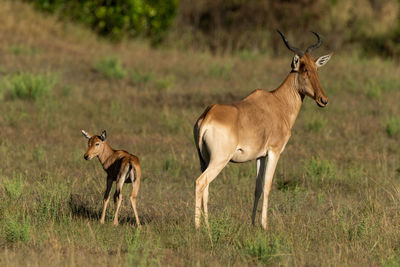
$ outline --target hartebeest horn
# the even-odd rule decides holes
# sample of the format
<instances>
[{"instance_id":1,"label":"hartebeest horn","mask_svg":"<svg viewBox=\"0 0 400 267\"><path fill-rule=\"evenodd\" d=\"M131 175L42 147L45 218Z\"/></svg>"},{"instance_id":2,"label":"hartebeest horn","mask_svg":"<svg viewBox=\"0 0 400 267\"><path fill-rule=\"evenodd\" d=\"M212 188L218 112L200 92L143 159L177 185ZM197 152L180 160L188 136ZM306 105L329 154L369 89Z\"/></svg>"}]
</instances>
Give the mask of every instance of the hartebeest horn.
<instances>
[{"instance_id":1,"label":"hartebeest horn","mask_svg":"<svg viewBox=\"0 0 400 267\"><path fill-rule=\"evenodd\" d=\"M81 130L82 134L88 139L90 139L91 136L85 131L83 130Z\"/></svg>"},{"instance_id":2,"label":"hartebeest horn","mask_svg":"<svg viewBox=\"0 0 400 267\"><path fill-rule=\"evenodd\" d=\"M322 42L322 38L317 32L311 31L318 39L317 43L308 47L306 50L306 54L307 52L310 53L314 50L314 49L319 47L320 45L321 47Z\"/></svg>"},{"instance_id":3,"label":"hartebeest horn","mask_svg":"<svg viewBox=\"0 0 400 267\"><path fill-rule=\"evenodd\" d=\"M281 36L284 42L288 49L292 51L298 55L298 56L302 57L304 54L304 52L300 49L290 45L288 41L284 35L280 30L277 30L277 31Z\"/></svg>"}]
</instances>

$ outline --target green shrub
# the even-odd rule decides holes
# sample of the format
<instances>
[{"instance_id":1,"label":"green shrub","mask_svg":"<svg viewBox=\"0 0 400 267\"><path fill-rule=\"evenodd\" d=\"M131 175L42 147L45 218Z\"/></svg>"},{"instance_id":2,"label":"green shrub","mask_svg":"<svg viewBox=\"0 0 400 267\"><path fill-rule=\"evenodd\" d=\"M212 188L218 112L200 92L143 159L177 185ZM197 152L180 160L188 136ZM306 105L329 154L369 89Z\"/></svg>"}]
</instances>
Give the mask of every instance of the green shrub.
<instances>
[{"instance_id":1,"label":"green shrub","mask_svg":"<svg viewBox=\"0 0 400 267\"><path fill-rule=\"evenodd\" d=\"M28 73L21 73L5 77L4 84L7 92L11 98L25 99L36 100L45 96L53 89L56 83L57 78L53 75L48 74L44 75Z\"/></svg>"},{"instance_id":2,"label":"green shrub","mask_svg":"<svg viewBox=\"0 0 400 267\"><path fill-rule=\"evenodd\" d=\"M387 121L386 126L386 132L389 137L393 137L398 136L400 135L400 117L392 117Z\"/></svg>"},{"instance_id":3,"label":"green shrub","mask_svg":"<svg viewBox=\"0 0 400 267\"><path fill-rule=\"evenodd\" d=\"M123 67L120 59L119 58L111 57L105 57L101 59L96 63L96 70L101 73L107 78L112 79L116 78L119 79L125 77L126 73L125 69Z\"/></svg>"},{"instance_id":4,"label":"green shrub","mask_svg":"<svg viewBox=\"0 0 400 267\"><path fill-rule=\"evenodd\" d=\"M171 25L177 13L178 7L178 0L83 0L25 0L29 2L33 2L36 7L44 11L58 14L64 18L69 18L75 21L79 21L89 26L101 35L107 36L115 40L119 40L126 36L148 36L156 43L160 41L167 30Z\"/></svg>"},{"instance_id":5,"label":"green shrub","mask_svg":"<svg viewBox=\"0 0 400 267\"><path fill-rule=\"evenodd\" d=\"M29 218L25 217L19 218L15 218L8 216L6 219L5 233L6 239L9 242L14 243L20 241L26 242L29 241L31 229Z\"/></svg>"}]
</instances>

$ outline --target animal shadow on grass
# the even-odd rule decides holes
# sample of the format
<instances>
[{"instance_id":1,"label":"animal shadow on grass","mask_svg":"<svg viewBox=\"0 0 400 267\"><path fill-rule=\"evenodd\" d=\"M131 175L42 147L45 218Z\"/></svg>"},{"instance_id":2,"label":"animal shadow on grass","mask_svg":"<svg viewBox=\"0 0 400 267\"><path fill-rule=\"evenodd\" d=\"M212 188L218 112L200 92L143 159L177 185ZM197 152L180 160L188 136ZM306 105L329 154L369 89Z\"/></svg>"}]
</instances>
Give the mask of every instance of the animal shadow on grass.
<instances>
[{"instance_id":1,"label":"animal shadow on grass","mask_svg":"<svg viewBox=\"0 0 400 267\"><path fill-rule=\"evenodd\" d=\"M77 217L84 218L91 220L95 220L99 221L101 216L101 205L97 205L95 204L97 200L95 200L92 198L88 198L79 194L71 194L69 204L72 214ZM125 215L124 212L120 211L119 219L119 223L122 224L128 223L137 226L136 220L133 215L133 210L132 212L132 216ZM139 212L139 219L142 225L150 223L154 219L150 216L146 215L142 215L141 216ZM111 202L108 207L108 210L110 207ZM131 207L129 202L130 209Z\"/></svg>"}]
</instances>

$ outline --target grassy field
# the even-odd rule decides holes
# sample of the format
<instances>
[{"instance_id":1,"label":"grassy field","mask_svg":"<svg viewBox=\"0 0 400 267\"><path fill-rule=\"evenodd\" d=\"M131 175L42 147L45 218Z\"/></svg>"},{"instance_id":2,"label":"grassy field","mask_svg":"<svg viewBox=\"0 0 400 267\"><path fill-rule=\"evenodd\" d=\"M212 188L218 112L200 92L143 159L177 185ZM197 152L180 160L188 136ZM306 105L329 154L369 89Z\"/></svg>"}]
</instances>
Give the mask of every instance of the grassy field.
<instances>
[{"instance_id":1,"label":"grassy field","mask_svg":"<svg viewBox=\"0 0 400 267\"><path fill-rule=\"evenodd\" d=\"M400 264L400 69L398 63L377 58L367 59L355 52L346 54L336 50L332 59L320 72L320 80L329 100L329 105L324 109L318 108L314 101L306 98L293 130L292 137L279 161L270 197L268 232L263 231L259 223L253 228L250 220L255 183L255 161L244 164L229 164L211 185L209 205L212 243L206 230L194 231L194 181L201 174L192 135L192 126L208 104L240 100L256 88L271 90L280 84L290 70L291 53L278 57L241 52L230 56L217 56L206 53L160 49L154 50L144 43L130 42L114 45L98 39L80 26L58 22L55 18L36 13L26 4L4 1L0 7L0 130L0 265L144 265L318 265L374 265L395 266ZM133 213L128 201L129 185L125 187L119 227L112 227L113 203L109 205L105 226L98 223L106 179L100 163L95 159L87 163L83 158L88 143L81 133L81 129L98 134L106 128L111 147L130 151L141 159L143 174L138 200L138 210L143 226L139 231L135 226ZM315 57L327 52L321 49L315 52Z\"/></svg>"}]
</instances>

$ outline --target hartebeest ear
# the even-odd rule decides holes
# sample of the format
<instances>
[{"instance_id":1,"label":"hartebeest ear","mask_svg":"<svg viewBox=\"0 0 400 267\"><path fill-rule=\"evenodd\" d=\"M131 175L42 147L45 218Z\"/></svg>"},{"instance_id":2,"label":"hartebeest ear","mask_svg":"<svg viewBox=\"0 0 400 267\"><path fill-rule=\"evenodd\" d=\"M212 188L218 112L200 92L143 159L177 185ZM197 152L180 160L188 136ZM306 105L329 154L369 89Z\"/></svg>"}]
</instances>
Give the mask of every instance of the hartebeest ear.
<instances>
[{"instance_id":1,"label":"hartebeest ear","mask_svg":"<svg viewBox=\"0 0 400 267\"><path fill-rule=\"evenodd\" d=\"M323 66L324 65L328 62L332 55L332 53L330 53L330 54L319 57L315 62L318 68Z\"/></svg>"},{"instance_id":2,"label":"hartebeest ear","mask_svg":"<svg viewBox=\"0 0 400 267\"><path fill-rule=\"evenodd\" d=\"M92 138L91 137L86 131L82 130L81 129L82 134L88 139Z\"/></svg>"},{"instance_id":3,"label":"hartebeest ear","mask_svg":"<svg viewBox=\"0 0 400 267\"><path fill-rule=\"evenodd\" d=\"M294 55L291 66L293 71L299 71L300 62L300 58L297 54L295 55Z\"/></svg>"},{"instance_id":4,"label":"hartebeest ear","mask_svg":"<svg viewBox=\"0 0 400 267\"><path fill-rule=\"evenodd\" d=\"M104 141L106 140L106 132L104 129L100 137L101 140Z\"/></svg>"}]
</instances>

